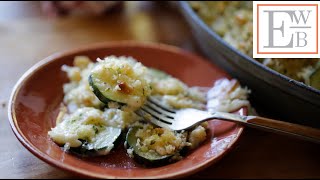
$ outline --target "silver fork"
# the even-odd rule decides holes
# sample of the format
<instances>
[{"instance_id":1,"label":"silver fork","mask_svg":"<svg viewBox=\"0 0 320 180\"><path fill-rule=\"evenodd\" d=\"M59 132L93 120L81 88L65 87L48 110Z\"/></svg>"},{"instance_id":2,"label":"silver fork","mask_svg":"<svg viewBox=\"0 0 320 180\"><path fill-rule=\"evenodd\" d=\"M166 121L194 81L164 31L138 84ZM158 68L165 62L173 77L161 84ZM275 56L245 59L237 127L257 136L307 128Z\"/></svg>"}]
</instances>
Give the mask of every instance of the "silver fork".
<instances>
[{"instance_id":1,"label":"silver fork","mask_svg":"<svg viewBox=\"0 0 320 180\"><path fill-rule=\"evenodd\" d=\"M311 127L300 125L282 121L267 118L256 116L245 116L236 114L221 112L209 113L211 112L199 110L191 108L187 108L178 110L169 108L164 106L156 99L150 96L148 100L137 112L137 114L147 119L152 123L160 127L166 128L177 131L191 128L203 122L211 119L215 119L228 121L240 123L240 124L264 130L281 134L288 135L313 142L320 143L320 129L316 129Z\"/></svg>"}]
</instances>

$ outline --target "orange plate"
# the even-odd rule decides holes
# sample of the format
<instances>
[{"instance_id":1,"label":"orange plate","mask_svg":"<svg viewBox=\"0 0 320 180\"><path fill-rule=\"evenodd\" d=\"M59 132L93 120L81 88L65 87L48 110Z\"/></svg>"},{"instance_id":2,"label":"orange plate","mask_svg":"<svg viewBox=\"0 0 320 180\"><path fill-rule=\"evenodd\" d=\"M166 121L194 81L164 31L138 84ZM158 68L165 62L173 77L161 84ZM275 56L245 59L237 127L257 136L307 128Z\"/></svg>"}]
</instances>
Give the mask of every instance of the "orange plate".
<instances>
[{"instance_id":1,"label":"orange plate","mask_svg":"<svg viewBox=\"0 0 320 180\"><path fill-rule=\"evenodd\" d=\"M238 139L243 130L243 126L234 123L218 120L209 122L208 136L206 141L200 147L189 153L181 160L175 163L155 168L147 167L142 166L127 156L125 150L121 146L110 154L104 157L88 158L81 158L72 154L66 153L50 139L47 133L51 128L55 126L55 120L59 110L59 106L63 98L63 92L62 85L68 81L65 73L61 71L61 66L64 64L72 65L73 60L76 55L88 55L91 59L102 58L108 55L121 55L132 56L148 67L152 67L157 68L166 72L181 80L190 86L203 86L208 87L212 86L215 80L224 77L231 78L226 73L207 61L178 48L166 45L131 42L116 42L112 43L105 43L93 45L71 51L54 54L41 61L35 65L24 74L17 83L13 90L10 100L10 105L8 114L11 126L16 136L23 145L33 154L44 161L54 166L83 176L97 178L162 178L183 177L204 169L221 159L231 148ZM238 113L245 115L247 112L245 108L241 108Z\"/></svg>"}]
</instances>

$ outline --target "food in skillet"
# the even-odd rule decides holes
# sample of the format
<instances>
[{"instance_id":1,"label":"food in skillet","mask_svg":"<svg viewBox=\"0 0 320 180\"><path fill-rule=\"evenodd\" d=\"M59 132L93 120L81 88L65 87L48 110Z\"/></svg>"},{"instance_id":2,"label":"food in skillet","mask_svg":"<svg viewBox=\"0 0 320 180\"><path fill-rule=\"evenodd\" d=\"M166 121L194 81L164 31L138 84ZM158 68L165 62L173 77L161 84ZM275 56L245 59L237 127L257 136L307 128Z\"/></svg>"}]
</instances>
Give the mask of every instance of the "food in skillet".
<instances>
[{"instance_id":1,"label":"food in skillet","mask_svg":"<svg viewBox=\"0 0 320 180\"><path fill-rule=\"evenodd\" d=\"M252 12L253 10L252 1L190 1L190 4L193 9L206 24L226 41L239 50L251 57L253 57L252 51L253 47L253 21ZM320 63L319 59L314 59L308 58L304 59L292 58L283 59L277 58L256 59L257 61L274 70L295 80L300 81L317 89L320 89Z\"/></svg>"}]
</instances>

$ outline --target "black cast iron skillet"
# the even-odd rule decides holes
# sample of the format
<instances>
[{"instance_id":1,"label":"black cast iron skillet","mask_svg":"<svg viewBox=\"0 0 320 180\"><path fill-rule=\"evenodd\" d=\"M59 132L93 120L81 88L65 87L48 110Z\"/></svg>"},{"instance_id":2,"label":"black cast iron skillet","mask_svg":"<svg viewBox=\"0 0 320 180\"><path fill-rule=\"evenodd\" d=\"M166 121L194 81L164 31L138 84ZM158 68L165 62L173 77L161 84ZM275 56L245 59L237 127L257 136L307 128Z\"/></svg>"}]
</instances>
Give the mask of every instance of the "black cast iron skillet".
<instances>
[{"instance_id":1,"label":"black cast iron skillet","mask_svg":"<svg viewBox=\"0 0 320 180\"><path fill-rule=\"evenodd\" d=\"M291 122L310 126L320 128L320 91L301 82L299 82L277 72L261 64L252 58L241 52L230 45L226 42L208 26L205 23L192 9L186 1L177 2L178 6L193 32L194 38L203 54L214 63L226 70L231 75L239 80L244 85L248 86L252 91L250 98L251 102L258 112L259 114Z\"/></svg>"}]
</instances>

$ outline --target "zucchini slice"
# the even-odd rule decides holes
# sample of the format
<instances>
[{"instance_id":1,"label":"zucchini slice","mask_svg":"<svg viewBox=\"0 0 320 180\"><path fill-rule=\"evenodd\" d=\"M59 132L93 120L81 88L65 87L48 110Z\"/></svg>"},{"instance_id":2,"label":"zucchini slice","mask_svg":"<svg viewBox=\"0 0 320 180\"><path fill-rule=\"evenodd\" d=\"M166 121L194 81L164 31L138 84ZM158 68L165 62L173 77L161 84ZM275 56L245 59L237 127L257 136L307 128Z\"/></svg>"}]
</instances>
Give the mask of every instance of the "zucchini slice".
<instances>
[{"instance_id":1,"label":"zucchini slice","mask_svg":"<svg viewBox=\"0 0 320 180\"><path fill-rule=\"evenodd\" d=\"M149 165L155 165L155 163L159 164L163 164L169 161L169 159L174 155L168 155L162 156L155 152L143 152L137 145L138 138L136 136L137 131L142 127L136 126L134 126L129 129L126 138L126 142L129 147L133 149L133 156L136 161L142 164Z\"/></svg>"},{"instance_id":2,"label":"zucchini slice","mask_svg":"<svg viewBox=\"0 0 320 180\"><path fill-rule=\"evenodd\" d=\"M319 90L320 90L320 68L317 69L311 74L310 79L310 85L315 88Z\"/></svg>"},{"instance_id":3,"label":"zucchini slice","mask_svg":"<svg viewBox=\"0 0 320 180\"><path fill-rule=\"evenodd\" d=\"M121 129L119 128L110 127L106 127L104 130L100 130L100 131L91 142L89 142L85 140L79 140L83 143L80 147L74 148L70 148L70 152L86 157L87 156L98 156L107 155L118 143L121 138Z\"/></svg>"},{"instance_id":4,"label":"zucchini slice","mask_svg":"<svg viewBox=\"0 0 320 180\"><path fill-rule=\"evenodd\" d=\"M187 139L187 132L178 132L172 131L168 129L156 127L148 123L147 124L139 125L131 127L128 132L126 138L126 142L129 156L134 158L138 162L145 165L150 166L155 166L162 165L174 162L182 158L181 153L183 149L188 146Z\"/></svg>"},{"instance_id":5,"label":"zucchini slice","mask_svg":"<svg viewBox=\"0 0 320 180\"><path fill-rule=\"evenodd\" d=\"M101 60L92 70L89 77L89 83L94 93L98 98L101 102L107 103L113 101L133 107L139 107L143 105L146 100L147 96L151 95L151 90L150 86L147 81L144 77L146 72L146 68L141 63L135 62L130 61L125 59L121 59L106 58L105 60Z\"/></svg>"},{"instance_id":6,"label":"zucchini slice","mask_svg":"<svg viewBox=\"0 0 320 180\"><path fill-rule=\"evenodd\" d=\"M100 89L102 88L97 85L97 83L98 83L96 79L91 76L93 75L90 75L89 78L89 84L92 88L93 92L99 100L105 104L108 104L110 102L115 102L119 103L120 107L121 106L125 105L125 103L121 103L110 98L110 94L108 94L107 90L103 91Z\"/></svg>"}]
</instances>

